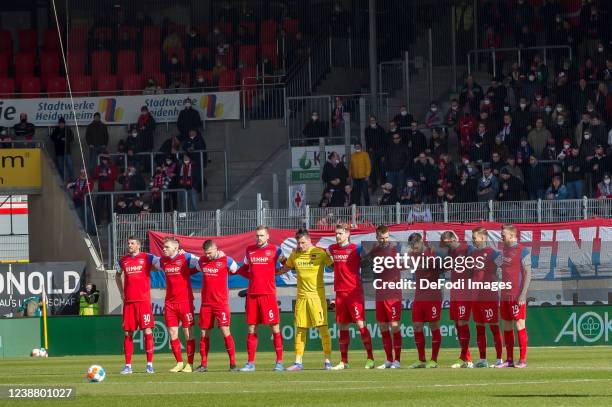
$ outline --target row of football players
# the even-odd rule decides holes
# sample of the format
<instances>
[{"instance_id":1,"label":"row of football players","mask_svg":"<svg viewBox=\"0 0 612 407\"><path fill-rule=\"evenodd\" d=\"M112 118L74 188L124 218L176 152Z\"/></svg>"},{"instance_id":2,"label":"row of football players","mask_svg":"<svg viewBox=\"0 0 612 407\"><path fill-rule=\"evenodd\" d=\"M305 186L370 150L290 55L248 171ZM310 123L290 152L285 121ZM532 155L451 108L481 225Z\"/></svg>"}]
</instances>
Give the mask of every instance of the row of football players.
<instances>
[{"instance_id":1,"label":"row of football players","mask_svg":"<svg viewBox=\"0 0 612 407\"><path fill-rule=\"evenodd\" d=\"M216 322L223 335L230 362L230 370L237 371L234 342L230 330L230 314L228 294L228 274L239 274L249 280L246 303L248 361L240 371L254 371L258 337L257 326L263 324L271 326L276 358L275 371L283 371L283 348L279 325L280 319L276 295L276 275L296 270L297 294L295 309L295 362L286 370L301 370L307 330L312 327L319 328L323 348L325 369L338 370L348 368L349 324L357 323L367 355L366 368L375 368L370 332L364 322L364 301L360 273L360 265L376 256L394 254L387 226L379 226L376 231L377 245L366 254L359 245L351 243L349 226L340 224L335 228L336 243L324 250L313 245L308 231L300 230L296 233L297 247L286 260L279 248L269 243L268 227L261 226L256 229L256 244L247 247L243 265L239 267L233 259L227 256L209 239L203 245L204 256L200 257L179 250L179 242L173 237L165 238L161 258L140 251L141 242L135 237L128 238L128 253L117 266L117 283L124 302L123 313L125 364L122 374L132 373L133 334L138 328L144 331L147 372L152 373L153 347L152 328L154 324L150 298L150 274L152 269L162 270L166 278L166 292L164 316L171 338L170 342L177 364L170 372L192 372L195 353L193 296L190 279L192 272L202 272L201 308L198 324L201 330L200 345L201 364L195 371L206 372L210 332ZM460 244L453 232L444 232L440 243L449 255L456 256L472 253L486 258L485 267L466 273L450 273L453 281L468 277L480 282L497 281L497 264L501 265L503 281L511 281L519 288L502 295L501 305L495 293L482 291L475 301L459 290L451 291L451 316L455 323L461 348L460 358L452 367L473 367L469 351L470 330L467 324L471 313L476 323L480 359L475 367L487 367L485 325L489 325L493 335L496 351L495 367L513 367L514 329L515 323L519 335L520 360L516 367L526 367L527 334L525 328L525 303L531 272L529 251L517 243L515 227L507 225L502 228L503 249L500 253L487 245L488 232L480 227L473 230L473 245ZM437 367L437 357L441 342L440 327L441 294L440 290L420 289L419 280L438 281L441 270L421 268L415 271L416 289L412 313L415 341L419 359L411 368ZM377 368L400 368L402 341L400 330L401 298L376 300L376 316L381 332L386 361ZM336 321L340 327L339 344L342 362L331 367L331 338L329 334L323 276L325 266L333 267L336 298ZM436 254L424 244L421 234L413 233L408 240L412 254ZM425 322L429 324L432 337L432 352L429 362L425 356L425 337L423 331ZM502 342L498 319L498 310L501 314L507 354L506 362L502 361ZM179 334L179 324L183 329L186 343L187 363L183 363ZM399 278L399 270L388 269L387 280Z\"/></svg>"}]
</instances>

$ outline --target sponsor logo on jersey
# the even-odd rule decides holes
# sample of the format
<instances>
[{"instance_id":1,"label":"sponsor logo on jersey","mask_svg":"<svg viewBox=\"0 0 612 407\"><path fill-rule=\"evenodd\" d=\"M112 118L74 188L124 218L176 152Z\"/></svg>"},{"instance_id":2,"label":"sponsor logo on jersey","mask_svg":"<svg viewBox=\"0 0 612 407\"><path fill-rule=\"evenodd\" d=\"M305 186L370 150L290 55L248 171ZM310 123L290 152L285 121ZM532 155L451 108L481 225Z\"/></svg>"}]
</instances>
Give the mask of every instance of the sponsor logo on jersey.
<instances>
[{"instance_id":1,"label":"sponsor logo on jersey","mask_svg":"<svg viewBox=\"0 0 612 407\"><path fill-rule=\"evenodd\" d=\"M171 274L176 274L180 272L181 267L179 266L167 266L164 268L164 272Z\"/></svg>"},{"instance_id":2,"label":"sponsor logo on jersey","mask_svg":"<svg viewBox=\"0 0 612 407\"><path fill-rule=\"evenodd\" d=\"M269 257L253 257L249 260L254 263L267 263L269 259L267 258Z\"/></svg>"}]
</instances>

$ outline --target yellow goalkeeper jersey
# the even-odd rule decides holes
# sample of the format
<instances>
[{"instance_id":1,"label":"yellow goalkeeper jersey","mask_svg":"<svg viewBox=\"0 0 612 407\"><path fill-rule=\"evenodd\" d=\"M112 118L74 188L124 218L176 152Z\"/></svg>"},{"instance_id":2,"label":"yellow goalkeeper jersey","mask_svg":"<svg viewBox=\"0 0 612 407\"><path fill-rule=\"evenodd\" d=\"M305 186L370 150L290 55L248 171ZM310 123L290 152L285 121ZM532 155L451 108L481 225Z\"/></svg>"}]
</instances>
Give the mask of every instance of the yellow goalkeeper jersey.
<instances>
[{"instance_id":1,"label":"yellow goalkeeper jersey","mask_svg":"<svg viewBox=\"0 0 612 407\"><path fill-rule=\"evenodd\" d=\"M333 261L323 248L313 247L304 252L293 251L285 264L296 271L297 279L297 298L305 298L320 297L320 291L324 289L324 270L325 266L333 266Z\"/></svg>"}]
</instances>

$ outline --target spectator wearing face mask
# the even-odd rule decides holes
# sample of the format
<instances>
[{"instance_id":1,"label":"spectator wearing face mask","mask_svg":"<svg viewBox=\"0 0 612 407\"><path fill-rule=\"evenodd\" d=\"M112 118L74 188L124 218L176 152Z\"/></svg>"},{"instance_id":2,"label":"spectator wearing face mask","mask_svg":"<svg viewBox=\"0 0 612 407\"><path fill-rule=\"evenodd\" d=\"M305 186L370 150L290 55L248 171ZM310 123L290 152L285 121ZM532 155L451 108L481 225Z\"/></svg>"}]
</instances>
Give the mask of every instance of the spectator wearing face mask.
<instances>
[{"instance_id":1,"label":"spectator wearing face mask","mask_svg":"<svg viewBox=\"0 0 612 407\"><path fill-rule=\"evenodd\" d=\"M489 147L484 143L482 136L478 135L474 138L473 143L470 149L469 157L469 161L477 163L480 163L488 161L491 155Z\"/></svg>"},{"instance_id":2,"label":"spectator wearing face mask","mask_svg":"<svg viewBox=\"0 0 612 407\"><path fill-rule=\"evenodd\" d=\"M98 192L111 192L115 190L115 182L119 175L119 171L115 165L110 160L110 156L105 152L99 156L100 162L96 167L93 176L94 180L98 182ZM106 221L110 222L112 209L111 202L111 195L98 195L96 201L96 207L97 221L100 224Z\"/></svg>"},{"instance_id":3,"label":"spectator wearing face mask","mask_svg":"<svg viewBox=\"0 0 612 407\"><path fill-rule=\"evenodd\" d=\"M597 186L595 193L595 198L600 199L612 199L612 187L610 174L609 172L604 174L603 179Z\"/></svg>"},{"instance_id":4,"label":"spectator wearing face mask","mask_svg":"<svg viewBox=\"0 0 612 407\"><path fill-rule=\"evenodd\" d=\"M579 148L573 147L570 154L565 156L563 159L562 164L566 186L568 194L568 199L579 199L583 197L584 185L584 172L585 164L579 154Z\"/></svg>"},{"instance_id":5,"label":"spectator wearing face mask","mask_svg":"<svg viewBox=\"0 0 612 407\"><path fill-rule=\"evenodd\" d=\"M544 150L548 141L552 136L551 132L547 129L544 125L543 119L538 118L535 123L535 127L529 133L527 139L528 143L539 158L541 154ZM528 158L529 154L526 155Z\"/></svg>"},{"instance_id":6,"label":"spectator wearing face mask","mask_svg":"<svg viewBox=\"0 0 612 407\"><path fill-rule=\"evenodd\" d=\"M451 104L444 117L444 123L447 127L447 128L455 130L462 116L462 112L459 105L459 101L455 98L451 99Z\"/></svg>"},{"instance_id":7,"label":"spectator wearing face mask","mask_svg":"<svg viewBox=\"0 0 612 407\"><path fill-rule=\"evenodd\" d=\"M574 130L574 139L577 145L580 146L582 142L584 133L589 130L591 119L591 115L586 111L582 113L581 118Z\"/></svg>"},{"instance_id":8,"label":"spectator wearing face mask","mask_svg":"<svg viewBox=\"0 0 612 407\"><path fill-rule=\"evenodd\" d=\"M517 132L518 140L521 137L526 136L531 129L533 114L530 110L530 106L527 98L521 97L519 101L519 107L511 114L512 122L515 127L515 131Z\"/></svg>"},{"instance_id":9,"label":"spectator wearing face mask","mask_svg":"<svg viewBox=\"0 0 612 407\"><path fill-rule=\"evenodd\" d=\"M368 153L362 150L362 143L355 143L355 152L352 153L349 168L349 177L352 181L353 195L355 196L356 204L361 206L363 197L363 205L368 206L370 205L370 198L368 188L368 180L371 174L371 161Z\"/></svg>"},{"instance_id":10,"label":"spectator wearing face mask","mask_svg":"<svg viewBox=\"0 0 612 407\"><path fill-rule=\"evenodd\" d=\"M595 154L588 164L591 170L592 176L592 187L595 188L603 179L603 175L608 172L612 170L610 161L609 157L605 153L603 145L599 144L595 150Z\"/></svg>"},{"instance_id":11,"label":"spectator wearing face mask","mask_svg":"<svg viewBox=\"0 0 612 407\"><path fill-rule=\"evenodd\" d=\"M571 140L573 139L573 133L568 122L566 117L562 115L558 115L556 122L553 126L551 131L552 137L555 141L555 144L558 148L561 147L563 140L567 138Z\"/></svg>"},{"instance_id":12,"label":"spectator wearing face mask","mask_svg":"<svg viewBox=\"0 0 612 407\"><path fill-rule=\"evenodd\" d=\"M163 88L161 87L153 77L147 78L147 82L146 86L143 91L143 95L163 94L164 92Z\"/></svg>"},{"instance_id":13,"label":"spectator wearing face mask","mask_svg":"<svg viewBox=\"0 0 612 407\"><path fill-rule=\"evenodd\" d=\"M403 140L407 140L408 133L412 122L413 122L413 117L408 111L407 106L403 105L400 108L400 112L392 119L397 125Z\"/></svg>"},{"instance_id":14,"label":"spectator wearing face mask","mask_svg":"<svg viewBox=\"0 0 612 407\"><path fill-rule=\"evenodd\" d=\"M183 101L184 107L180 112L177 121L177 127L179 131L179 139L182 143L188 136L190 129L199 129L202 125L202 120L200 114L197 109L193 107L191 98L188 98Z\"/></svg>"},{"instance_id":15,"label":"spectator wearing face mask","mask_svg":"<svg viewBox=\"0 0 612 407\"><path fill-rule=\"evenodd\" d=\"M425 118L424 123L426 127L430 129L434 127L439 127L443 125L443 118L442 114L438 111L438 107L437 102L431 102L429 111L425 114Z\"/></svg>"},{"instance_id":16,"label":"spectator wearing face mask","mask_svg":"<svg viewBox=\"0 0 612 407\"><path fill-rule=\"evenodd\" d=\"M141 106L141 113L138 119L137 127L140 138L143 151L149 152L153 151L154 136L154 132L156 127L156 123L153 117L150 113L147 106Z\"/></svg>"},{"instance_id":17,"label":"spectator wearing face mask","mask_svg":"<svg viewBox=\"0 0 612 407\"><path fill-rule=\"evenodd\" d=\"M183 72L184 68L176 53L173 53L168 59L166 65L166 81L169 83L173 82L177 76L182 77Z\"/></svg>"},{"instance_id":18,"label":"spectator wearing face mask","mask_svg":"<svg viewBox=\"0 0 612 407\"><path fill-rule=\"evenodd\" d=\"M403 205L411 205L421 200L421 196L418 184L412 177L408 177L405 185L400 193L400 203Z\"/></svg>"},{"instance_id":19,"label":"spectator wearing face mask","mask_svg":"<svg viewBox=\"0 0 612 407\"><path fill-rule=\"evenodd\" d=\"M319 138L328 138L328 128L326 124L320 120L319 112L313 111L310 118L303 129L302 134L306 139L304 144L311 145L319 145Z\"/></svg>"},{"instance_id":20,"label":"spectator wearing face mask","mask_svg":"<svg viewBox=\"0 0 612 407\"><path fill-rule=\"evenodd\" d=\"M206 144L204 139L199 133L196 128L192 128L189 132L187 138L183 141L182 146L183 151L190 153L190 157L192 157L194 161L199 162L201 158L202 162L203 168L207 168L208 158L206 151L200 155L200 153L196 153L197 151L206 150Z\"/></svg>"}]
</instances>

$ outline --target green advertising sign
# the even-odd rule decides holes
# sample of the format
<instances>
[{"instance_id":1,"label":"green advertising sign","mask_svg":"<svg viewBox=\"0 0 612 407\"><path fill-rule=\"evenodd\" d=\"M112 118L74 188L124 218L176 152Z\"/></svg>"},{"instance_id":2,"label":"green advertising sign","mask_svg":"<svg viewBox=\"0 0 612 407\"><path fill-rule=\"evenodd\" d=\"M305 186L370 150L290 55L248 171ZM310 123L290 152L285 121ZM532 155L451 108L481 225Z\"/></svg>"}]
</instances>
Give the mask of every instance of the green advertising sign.
<instances>
[{"instance_id":1,"label":"green advertising sign","mask_svg":"<svg viewBox=\"0 0 612 407\"><path fill-rule=\"evenodd\" d=\"M527 324L530 346L569 346L608 345L612 334L612 306L607 305L600 306L552 307L528 307ZM122 316L75 317L69 316L57 316L48 319L50 353L56 356L68 355L103 354L122 354L123 338L121 326ZM246 350L246 337L247 327L244 314L232 314L231 330L238 350ZM158 316L155 323L154 338L156 352L170 352L168 331L162 317ZM456 332L453 322L448 319L448 310L443 311L441 329L443 347L457 347ZM292 313L281 313L281 331L284 342L285 349L293 349L294 330ZM374 348L382 348L380 331L375 321L374 311L367 311L368 326L372 334ZM261 326L259 332L259 350L264 351L274 351L272 342L269 338L269 328ZM403 310L401 333L406 338L413 338L413 330L410 321L410 310ZM215 329L211 339L211 351L224 352L224 344L220 332ZM317 331L311 328L306 349L319 350L320 344ZM334 318L334 312L329 312L330 328L334 349L337 349L338 330ZM135 352L143 352L144 344L142 333L135 333ZM359 338L359 331L353 325L350 332L352 338ZM353 340L350 345L359 349L362 345L360 340ZM413 344L405 341L405 347L412 348ZM196 337L199 338L199 330L196 325ZM475 347L475 333L471 339ZM426 336L430 335L430 331L426 331Z\"/></svg>"},{"instance_id":2,"label":"green advertising sign","mask_svg":"<svg viewBox=\"0 0 612 407\"><path fill-rule=\"evenodd\" d=\"M292 172L292 182L313 181L320 181L320 172L318 169L312 170L297 170L293 169Z\"/></svg>"}]
</instances>

